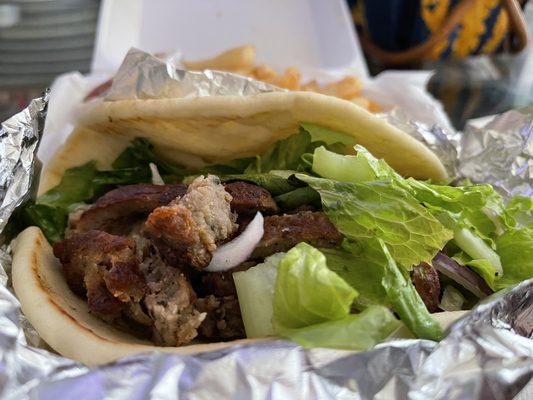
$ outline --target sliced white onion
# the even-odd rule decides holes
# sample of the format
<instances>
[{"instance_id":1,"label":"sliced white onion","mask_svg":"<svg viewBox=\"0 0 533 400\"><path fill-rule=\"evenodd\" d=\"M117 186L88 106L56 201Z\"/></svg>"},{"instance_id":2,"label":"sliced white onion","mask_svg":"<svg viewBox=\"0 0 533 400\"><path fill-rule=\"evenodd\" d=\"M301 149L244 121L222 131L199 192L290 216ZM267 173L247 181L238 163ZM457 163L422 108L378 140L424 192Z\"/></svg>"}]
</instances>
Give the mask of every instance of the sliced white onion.
<instances>
[{"instance_id":1,"label":"sliced white onion","mask_svg":"<svg viewBox=\"0 0 533 400\"><path fill-rule=\"evenodd\" d=\"M151 169L152 179L152 183L155 185L163 185L165 184L158 170L157 165L153 163L149 163L150 171Z\"/></svg>"},{"instance_id":2,"label":"sliced white onion","mask_svg":"<svg viewBox=\"0 0 533 400\"><path fill-rule=\"evenodd\" d=\"M215 250L211 262L204 270L210 272L219 272L228 270L240 264L248 259L263 236L264 232L264 220L261 213L257 212L254 218L240 235L229 242L222 245Z\"/></svg>"}]
</instances>

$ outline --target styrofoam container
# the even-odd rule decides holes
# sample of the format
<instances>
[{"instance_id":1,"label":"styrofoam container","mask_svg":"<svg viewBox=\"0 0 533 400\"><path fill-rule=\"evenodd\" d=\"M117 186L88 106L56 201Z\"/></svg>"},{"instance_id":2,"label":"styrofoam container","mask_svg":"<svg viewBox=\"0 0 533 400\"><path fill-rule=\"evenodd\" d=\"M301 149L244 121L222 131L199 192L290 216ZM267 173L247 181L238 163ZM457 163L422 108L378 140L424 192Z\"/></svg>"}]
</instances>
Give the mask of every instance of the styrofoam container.
<instances>
[{"instance_id":1,"label":"styrofoam container","mask_svg":"<svg viewBox=\"0 0 533 400\"><path fill-rule=\"evenodd\" d=\"M117 69L129 48L133 46L154 53L172 53L179 50L186 59L199 59L211 57L232 47L248 44L256 46L257 61L279 66L294 66L320 70L352 72L362 78L368 77L367 69L345 0L105 0L101 5L95 50L92 67L93 72L111 72Z\"/></svg>"}]
</instances>

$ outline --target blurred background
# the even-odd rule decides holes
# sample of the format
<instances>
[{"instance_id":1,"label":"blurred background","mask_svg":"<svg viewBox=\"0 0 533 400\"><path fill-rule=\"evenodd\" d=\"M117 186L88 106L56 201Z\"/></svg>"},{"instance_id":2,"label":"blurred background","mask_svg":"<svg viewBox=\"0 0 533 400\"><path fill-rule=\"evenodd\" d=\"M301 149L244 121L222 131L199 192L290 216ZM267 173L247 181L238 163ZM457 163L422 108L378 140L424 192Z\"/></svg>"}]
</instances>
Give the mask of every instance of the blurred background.
<instances>
[{"instance_id":1,"label":"blurred background","mask_svg":"<svg viewBox=\"0 0 533 400\"><path fill-rule=\"evenodd\" d=\"M25 107L30 98L35 97L51 84L55 77L67 71L89 72L93 53L100 2L96 0L0 0L0 121Z\"/></svg>"},{"instance_id":2,"label":"blurred background","mask_svg":"<svg viewBox=\"0 0 533 400\"><path fill-rule=\"evenodd\" d=\"M172 52L179 50L198 58L207 57L235 45L253 44L268 63L337 71L348 69L358 74L374 76L385 70L434 70L434 74L427 84L427 89L442 102L453 125L460 130L469 119L533 104L533 52L530 45L518 54L512 54L504 48L504 39L492 55L449 54L431 59L420 57L411 62L393 63L385 61L367 44L369 39L382 50L405 51L424 43L435 31L435 19L431 20L426 15L440 16L441 26L457 7L473 1L359 0L275 0L269 1L189 0L0 0L0 121L14 114L51 84L58 75L71 71L86 73L112 72L128 47L134 45L149 51ZM477 23L468 34L466 21L447 35L448 42L469 34L472 38L484 27L484 40L490 40L499 27L498 6L503 7L504 1L488 1L494 6L492 26L488 16L482 28L471 15L466 20ZM533 5L522 4L529 31L533 26ZM478 5L488 7L486 0L479 0ZM366 54L363 58L360 41ZM423 29L414 29L421 24Z\"/></svg>"}]
</instances>

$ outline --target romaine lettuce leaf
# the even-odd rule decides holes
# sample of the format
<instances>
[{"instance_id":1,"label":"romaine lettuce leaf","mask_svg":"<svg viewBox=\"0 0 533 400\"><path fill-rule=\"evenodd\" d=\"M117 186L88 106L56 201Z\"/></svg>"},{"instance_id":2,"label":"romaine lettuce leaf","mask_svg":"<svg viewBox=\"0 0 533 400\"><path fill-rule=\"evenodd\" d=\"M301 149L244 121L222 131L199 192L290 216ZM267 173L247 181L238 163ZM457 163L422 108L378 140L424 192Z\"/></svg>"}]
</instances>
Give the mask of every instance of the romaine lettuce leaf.
<instances>
[{"instance_id":1,"label":"romaine lettuce leaf","mask_svg":"<svg viewBox=\"0 0 533 400\"><path fill-rule=\"evenodd\" d=\"M280 261L285 255L285 253L277 253L267 258L264 262L253 267L245 271L241 271L233 273L233 277L236 289L246 334L249 338L270 336L274 334L272 322L273 310L273 303L277 270Z\"/></svg>"},{"instance_id":2,"label":"romaine lettuce leaf","mask_svg":"<svg viewBox=\"0 0 533 400\"><path fill-rule=\"evenodd\" d=\"M279 207L283 210L291 210L303 205L320 205L320 196L315 190L310 187L306 186L291 191L277 196L274 199Z\"/></svg>"},{"instance_id":3,"label":"romaine lettuce leaf","mask_svg":"<svg viewBox=\"0 0 533 400\"><path fill-rule=\"evenodd\" d=\"M507 205L506 211L510 217L516 220L517 224L528 227L533 229L533 197L518 196L518 195L511 199Z\"/></svg>"},{"instance_id":4,"label":"romaine lettuce leaf","mask_svg":"<svg viewBox=\"0 0 533 400\"><path fill-rule=\"evenodd\" d=\"M354 305L359 309L363 309L368 306L375 304L390 307L392 305L382 284L382 280L384 275L384 257L382 251L370 241L363 240L363 241L354 242L344 241L342 248L328 248L320 249L326 257L328 268L335 272L356 290L359 294L354 301Z\"/></svg>"},{"instance_id":5,"label":"romaine lettuce leaf","mask_svg":"<svg viewBox=\"0 0 533 400\"><path fill-rule=\"evenodd\" d=\"M325 256L318 250L305 243L300 243L287 252L280 262L277 271L273 308L274 308L273 320L275 332L280 332L287 328L291 329L300 328L330 320L342 319L348 315L353 301L357 295L356 291L341 278L327 267Z\"/></svg>"},{"instance_id":6,"label":"romaine lettuce leaf","mask_svg":"<svg viewBox=\"0 0 533 400\"><path fill-rule=\"evenodd\" d=\"M131 141L130 146L123 151L112 164L113 170L118 170L136 168L146 170L146 175L149 176L149 163L153 163L157 166L159 171L162 176L172 175L174 180L178 180L191 173L185 168L168 162L155 154L153 145L145 139L140 138L136 138ZM172 180L170 179L164 179L165 182Z\"/></svg>"},{"instance_id":7,"label":"romaine lettuce leaf","mask_svg":"<svg viewBox=\"0 0 533 400\"><path fill-rule=\"evenodd\" d=\"M369 348L387 338L401 324L386 307L374 305L367 308L360 314L350 314L351 305L358 293L340 277L328 268L324 255L318 250L304 243L300 243L287 252L280 261L277 270L273 307L273 315L274 333L289 338L307 347L328 347L360 350Z\"/></svg>"},{"instance_id":8,"label":"romaine lettuce leaf","mask_svg":"<svg viewBox=\"0 0 533 400\"><path fill-rule=\"evenodd\" d=\"M305 132L301 132L298 134L292 135L285 139L277 142L263 154L256 157L254 161L248 165L244 172L246 174L254 174L265 173L275 169L280 170L298 170L301 163L301 156L308 152L311 142L311 136Z\"/></svg>"},{"instance_id":9,"label":"romaine lettuce leaf","mask_svg":"<svg viewBox=\"0 0 533 400\"><path fill-rule=\"evenodd\" d=\"M428 262L443 248L447 241L452 238L452 232L447 229L406 191L395 185L391 185L389 181L379 181L359 183L350 183L312 177L302 174L296 174L297 178L308 184L320 194L323 208L331 221L343 235L354 241L363 240L376 237L382 239L392 253L395 260L401 264L404 268L409 269L423 261Z\"/></svg>"},{"instance_id":10,"label":"romaine lettuce leaf","mask_svg":"<svg viewBox=\"0 0 533 400\"><path fill-rule=\"evenodd\" d=\"M306 123L301 123L300 126L305 132L309 133L313 142L323 142L329 145L340 143L344 144L347 148L351 148L355 144L355 140L352 136L342 133L331 130L317 125Z\"/></svg>"},{"instance_id":11,"label":"romaine lettuce leaf","mask_svg":"<svg viewBox=\"0 0 533 400\"><path fill-rule=\"evenodd\" d=\"M384 259L384 276L382 282L384 288L390 300L393 304L394 309L406 326L416 337L438 341L442 338L442 329L438 323L432 317L408 276L408 275L397 266L388 249L384 241L378 239L375 244L383 251Z\"/></svg>"},{"instance_id":12,"label":"romaine lettuce leaf","mask_svg":"<svg viewBox=\"0 0 533 400\"><path fill-rule=\"evenodd\" d=\"M400 322L396 319L389 309L385 307L376 305L369 307L359 314L351 314L339 320L328 321L297 329L291 329L287 328L282 331L283 336L287 337L307 348L320 347L354 350L364 350L370 348L384 340L388 337L400 326Z\"/></svg>"},{"instance_id":13,"label":"romaine lettuce leaf","mask_svg":"<svg viewBox=\"0 0 533 400\"><path fill-rule=\"evenodd\" d=\"M367 159L357 155L343 155L328 151L325 147L321 146L315 150L313 158L312 171L318 175L324 178L347 182L366 182L375 180L376 176Z\"/></svg>"},{"instance_id":14,"label":"romaine lettuce leaf","mask_svg":"<svg viewBox=\"0 0 533 400\"><path fill-rule=\"evenodd\" d=\"M497 252L500 256L502 263L504 272L502 277L496 281L496 287L500 289L519 282L533 277L533 229L524 227L507 231L496 239Z\"/></svg>"}]
</instances>

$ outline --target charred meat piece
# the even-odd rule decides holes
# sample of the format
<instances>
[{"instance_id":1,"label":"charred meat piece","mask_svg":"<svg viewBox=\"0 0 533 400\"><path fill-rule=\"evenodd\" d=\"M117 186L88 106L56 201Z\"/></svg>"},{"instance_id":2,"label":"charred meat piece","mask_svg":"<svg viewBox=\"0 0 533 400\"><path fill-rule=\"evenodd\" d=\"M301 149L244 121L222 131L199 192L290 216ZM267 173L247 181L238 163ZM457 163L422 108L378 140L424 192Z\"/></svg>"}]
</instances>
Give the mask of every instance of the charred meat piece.
<instances>
[{"instance_id":1,"label":"charred meat piece","mask_svg":"<svg viewBox=\"0 0 533 400\"><path fill-rule=\"evenodd\" d=\"M162 185L138 184L123 186L109 192L97 200L94 204L77 215L75 214L70 218L69 225L69 230L73 232L84 232L95 229L115 234L127 234L132 222L136 218L143 217L156 208L167 204L177 197L182 196L187 192L187 186L182 184Z\"/></svg>"},{"instance_id":2,"label":"charred meat piece","mask_svg":"<svg viewBox=\"0 0 533 400\"><path fill-rule=\"evenodd\" d=\"M237 298L234 296L216 297L211 295L205 298L201 298L196 301L196 306L198 310L206 315L205 319L199 328L199 332L202 337L213 339L233 339L246 337L243 323Z\"/></svg>"},{"instance_id":3,"label":"charred meat piece","mask_svg":"<svg viewBox=\"0 0 533 400\"><path fill-rule=\"evenodd\" d=\"M278 208L270 193L262 187L246 182L239 181L225 184L225 189L232 197L231 208L240 215L243 214L254 214L259 211L265 214L274 214L278 212Z\"/></svg>"},{"instance_id":4,"label":"charred meat piece","mask_svg":"<svg viewBox=\"0 0 533 400\"><path fill-rule=\"evenodd\" d=\"M432 313L438 311L440 292L440 285L438 273L432 266L424 262L413 268L411 275L411 279L417 291L427 307L428 311Z\"/></svg>"},{"instance_id":5,"label":"charred meat piece","mask_svg":"<svg viewBox=\"0 0 533 400\"><path fill-rule=\"evenodd\" d=\"M146 290L144 278L138 268L138 264L135 254L135 245L132 240L98 231L92 230L85 233L75 234L69 238L54 244L54 255L60 259L68 285L77 294L87 296L90 310L100 315L108 314L115 316L121 308L119 303L137 302L141 300Z\"/></svg>"},{"instance_id":6,"label":"charred meat piece","mask_svg":"<svg viewBox=\"0 0 533 400\"><path fill-rule=\"evenodd\" d=\"M278 252L284 252L301 242L305 242L316 247L334 247L340 245L343 239L342 235L330 221L324 213L320 212L303 211L297 213L278 216L278 215L266 217L264 221L264 235L260 242L252 254L252 258L263 258Z\"/></svg>"},{"instance_id":7,"label":"charred meat piece","mask_svg":"<svg viewBox=\"0 0 533 400\"><path fill-rule=\"evenodd\" d=\"M144 254L140 267L146 278L148 290L143 302L145 310L153 321L153 339L156 344L168 346L178 346L187 343L197 336L197 330L206 316L197 311L194 306L196 295L191 285L182 272L177 268L169 266L161 259L145 238L136 238L137 246Z\"/></svg>"},{"instance_id":8,"label":"charred meat piece","mask_svg":"<svg viewBox=\"0 0 533 400\"><path fill-rule=\"evenodd\" d=\"M200 176L193 181L184 196L166 206L156 208L148 217L144 226L144 235L151 240L168 263L178 266L189 265L200 270L208 265L218 244L233 234L237 228L235 215L231 211L230 204L232 197L225 191L218 178L213 176L204 177Z\"/></svg>"},{"instance_id":9,"label":"charred meat piece","mask_svg":"<svg viewBox=\"0 0 533 400\"><path fill-rule=\"evenodd\" d=\"M256 265L256 262L251 261L247 261L227 271L221 272L214 272L208 273L202 276L202 285L203 293L210 294L220 297L233 295L237 295L232 273L240 271L244 271Z\"/></svg>"}]
</instances>

